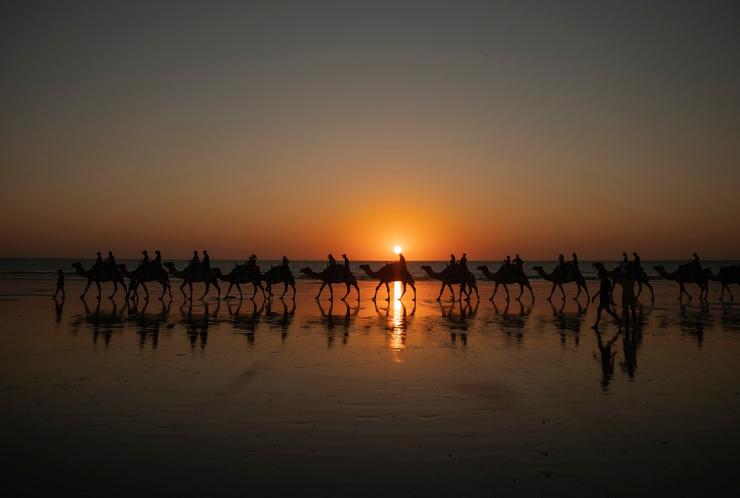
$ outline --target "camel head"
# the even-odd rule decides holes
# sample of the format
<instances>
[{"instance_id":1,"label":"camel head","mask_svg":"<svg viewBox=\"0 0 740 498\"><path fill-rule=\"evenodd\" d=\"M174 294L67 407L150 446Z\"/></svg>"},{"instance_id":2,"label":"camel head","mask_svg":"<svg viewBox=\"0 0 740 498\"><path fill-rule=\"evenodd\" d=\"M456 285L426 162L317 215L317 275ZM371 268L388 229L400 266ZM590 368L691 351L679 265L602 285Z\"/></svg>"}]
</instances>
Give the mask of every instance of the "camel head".
<instances>
[{"instance_id":1,"label":"camel head","mask_svg":"<svg viewBox=\"0 0 740 498\"><path fill-rule=\"evenodd\" d=\"M76 262L71 265L73 269L80 270L82 269L82 264L78 262Z\"/></svg>"},{"instance_id":2,"label":"camel head","mask_svg":"<svg viewBox=\"0 0 740 498\"><path fill-rule=\"evenodd\" d=\"M421 269L425 271L433 271L431 267L432 266L427 265L423 265L422 267L421 265Z\"/></svg>"},{"instance_id":3,"label":"camel head","mask_svg":"<svg viewBox=\"0 0 740 498\"><path fill-rule=\"evenodd\" d=\"M488 269L487 265L480 265L482 266L478 266L477 269L482 272L487 272L488 270Z\"/></svg>"},{"instance_id":4,"label":"camel head","mask_svg":"<svg viewBox=\"0 0 740 498\"><path fill-rule=\"evenodd\" d=\"M305 267L300 269L300 272L306 275L312 275L316 272L309 267Z\"/></svg>"},{"instance_id":5,"label":"camel head","mask_svg":"<svg viewBox=\"0 0 740 498\"><path fill-rule=\"evenodd\" d=\"M370 266L367 264L361 264L363 265L359 265L359 269L366 270L364 271L370 270Z\"/></svg>"}]
</instances>

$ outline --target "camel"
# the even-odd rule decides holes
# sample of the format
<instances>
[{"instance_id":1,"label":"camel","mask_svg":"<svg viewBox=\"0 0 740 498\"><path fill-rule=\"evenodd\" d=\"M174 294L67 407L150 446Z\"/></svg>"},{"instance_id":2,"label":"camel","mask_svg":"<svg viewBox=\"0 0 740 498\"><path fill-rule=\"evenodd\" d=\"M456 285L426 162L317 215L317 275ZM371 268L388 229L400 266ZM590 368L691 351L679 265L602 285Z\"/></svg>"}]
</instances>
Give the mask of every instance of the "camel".
<instances>
[{"instance_id":1,"label":"camel","mask_svg":"<svg viewBox=\"0 0 740 498\"><path fill-rule=\"evenodd\" d=\"M729 284L740 284L740 265L721 267L719 271L716 275L710 273L709 278L711 280L721 282L722 286L720 298L720 302L724 300L724 293L726 288L730 296L730 300L734 302L734 297L728 285Z\"/></svg>"},{"instance_id":2,"label":"camel","mask_svg":"<svg viewBox=\"0 0 740 498\"><path fill-rule=\"evenodd\" d=\"M682 300L685 293L691 301L693 297L685 290L685 283L694 283L698 285L700 289L699 301L707 301L708 286L709 278L711 274L711 270L707 269L701 269L698 273L693 267L693 262L688 264L680 265L679 268L672 273L668 273L662 265L655 266L654 268L663 279L678 282L680 289L678 300Z\"/></svg>"},{"instance_id":3,"label":"camel","mask_svg":"<svg viewBox=\"0 0 740 498\"><path fill-rule=\"evenodd\" d=\"M259 266L236 265L228 274L223 274L220 269L213 270L217 278L220 280L229 282L229 286L226 293L225 298L229 298L230 291L234 285L239 292L240 299L244 297L240 284L249 283L253 284L253 293L251 297L253 300L259 287L264 298L265 291L262 285L262 275Z\"/></svg>"},{"instance_id":4,"label":"camel","mask_svg":"<svg viewBox=\"0 0 740 498\"><path fill-rule=\"evenodd\" d=\"M449 288L452 295L452 301L455 302L455 295L451 284L461 284L460 291L460 300L463 300L462 295L466 287L470 288L466 293L468 301L470 298L471 289L475 290L478 300L479 296L475 276L467 269L458 264L447 266L442 272L435 272L428 264L421 267L427 274L430 278L442 281L442 286L436 300L441 302L441 297L445 287Z\"/></svg>"},{"instance_id":5,"label":"camel","mask_svg":"<svg viewBox=\"0 0 740 498\"><path fill-rule=\"evenodd\" d=\"M143 262L134 271L128 272L125 265L118 265L122 273L130 280L129 289L127 296L138 297L138 286L141 285L144 290L146 300L150 297L145 282L159 282L162 286L162 294L159 299L162 300L167 292L171 299L172 295L171 288L169 280L169 276L166 270L160 266L149 262L147 267Z\"/></svg>"},{"instance_id":6,"label":"camel","mask_svg":"<svg viewBox=\"0 0 740 498\"><path fill-rule=\"evenodd\" d=\"M613 281L612 292L615 285L622 285L622 273L619 266L608 271L603 264L599 262L596 262L592 265L597 269L597 273L602 271ZM642 291L643 284L647 286L651 293L651 302L655 301L653 288L649 281L648 276L642 268L638 268L635 274L635 280L638 285L638 291L636 297L638 299ZM631 271L632 264L631 261L628 265L627 271ZM614 302L612 298L612 303Z\"/></svg>"},{"instance_id":7,"label":"camel","mask_svg":"<svg viewBox=\"0 0 740 498\"><path fill-rule=\"evenodd\" d=\"M200 299L203 300L210 290L210 285L212 285L218 290L218 299L220 299L221 291L218 281L218 271L211 269L206 275L200 267L193 268L192 265L188 265L183 271L178 270L171 261L163 264L167 269L172 277L179 278L183 280L180 290L185 298L192 301L193 295L193 283L198 282L205 282L205 291ZM188 297L184 290L185 285L189 286L190 296Z\"/></svg>"},{"instance_id":8,"label":"camel","mask_svg":"<svg viewBox=\"0 0 740 498\"><path fill-rule=\"evenodd\" d=\"M510 269L502 266L497 272L491 273L486 265L477 267L487 279L495 282L494 292L490 299L492 302L500 285L503 285L506 292L506 300L509 301L510 297L508 289L508 284L519 284L520 288L520 293L516 300L521 301L524 287L528 288L532 297L532 303L534 303L535 299L531 285L528 278L522 269L512 265Z\"/></svg>"},{"instance_id":9,"label":"camel","mask_svg":"<svg viewBox=\"0 0 740 498\"><path fill-rule=\"evenodd\" d=\"M378 289L385 284L388 296L385 301L390 301L389 282L401 281L403 288L400 299L405 295L407 283L411 286L414 291L414 302L416 299L416 291L414 279L408 271L406 267L397 262L395 263L386 264L377 271L372 271L369 265L365 264L359 266L370 278L379 279L380 281L376 287L372 300L376 301Z\"/></svg>"},{"instance_id":10,"label":"camel","mask_svg":"<svg viewBox=\"0 0 740 498\"><path fill-rule=\"evenodd\" d=\"M100 282L113 282L114 287L113 292L109 297L109 300L113 298L117 292L119 283L123 287L124 293L128 293L126 285L122 273L118 267L105 264L101 266L94 266L88 270L84 269L80 262L72 264L76 273L88 280L87 284L81 296L83 300L91 284L95 281L98 291L97 299L101 299L101 289Z\"/></svg>"},{"instance_id":11,"label":"camel","mask_svg":"<svg viewBox=\"0 0 740 498\"><path fill-rule=\"evenodd\" d=\"M322 284L315 299L320 299L321 294L325 286L329 285L330 295L330 299L333 300L333 291L332 284L343 283L346 285L346 292L342 299L345 300L354 286L357 291L359 302L360 298L360 292L356 278L349 269L342 265L335 265L324 269L320 272L316 272L308 267L303 268L299 271L309 277L321 280Z\"/></svg>"},{"instance_id":12,"label":"camel","mask_svg":"<svg viewBox=\"0 0 740 498\"><path fill-rule=\"evenodd\" d=\"M292 297L295 301L296 290L295 279L290 269L287 265L283 264L284 265L273 266L262 275L262 279L266 284L266 289L269 296L273 296L271 289L272 285L281 282L284 284L284 289L280 297L282 299L286 293L289 286L292 288L293 293Z\"/></svg>"},{"instance_id":13,"label":"camel","mask_svg":"<svg viewBox=\"0 0 740 498\"><path fill-rule=\"evenodd\" d=\"M586 292L587 298L590 298L587 286L586 285L585 280L579 269L573 267L572 263L566 263L566 271L560 271L556 269L548 275L544 270L542 266L534 266L533 268L538 274L542 278L547 281L552 282L552 288L550 294L547 299L551 300L553 294L556 287L560 289L563 295L563 301L567 298L564 290L561 284L575 282L577 286L578 291L574 299L577 300L580 295L582 289Z\"/></svg>"}]
</instances>

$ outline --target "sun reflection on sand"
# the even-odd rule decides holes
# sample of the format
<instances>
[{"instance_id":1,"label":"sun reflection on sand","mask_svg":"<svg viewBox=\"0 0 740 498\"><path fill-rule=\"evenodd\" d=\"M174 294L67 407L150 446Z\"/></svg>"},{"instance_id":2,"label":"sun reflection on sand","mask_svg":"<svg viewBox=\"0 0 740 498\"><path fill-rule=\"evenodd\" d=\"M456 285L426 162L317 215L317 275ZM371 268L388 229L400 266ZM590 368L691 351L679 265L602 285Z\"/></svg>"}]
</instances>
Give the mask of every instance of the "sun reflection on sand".
<instances>
[{"instance_id":1,"label":"sun reflection on sand","mask_svg":"<svg viewBox=\"0 0 740 498\"><path fill-rule=\"evenodd\" d=\"M407 326L406 319L406 310L400 298L402 291L402 283L396 280L393 284L392 302L393 312L391 320L391 328L388 340L389 346L393 352L395 362L400 363L405 362L402 353L406 346L406 330Z\"/></svg>"}]
</instances>

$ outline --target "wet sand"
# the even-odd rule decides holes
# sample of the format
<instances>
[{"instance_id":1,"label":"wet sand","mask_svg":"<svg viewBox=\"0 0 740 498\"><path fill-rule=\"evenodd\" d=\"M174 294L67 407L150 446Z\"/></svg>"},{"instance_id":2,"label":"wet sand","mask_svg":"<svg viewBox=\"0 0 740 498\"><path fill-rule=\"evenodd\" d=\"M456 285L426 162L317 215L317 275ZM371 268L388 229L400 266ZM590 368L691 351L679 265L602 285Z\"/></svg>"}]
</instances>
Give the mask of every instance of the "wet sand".
<instances>
[{"instance_id":1,"label":"wet sand","mask_svg":"<svg viewBox=\"0 0 740 498\"><path fill-rule=\"evenodd\" d=\"M59 306L48 296L53 280L8 277L0 279L0 309L3 466L12 495L30 495L48 491L100 496L167 495L194 496L239 495L378 496L627 496L732 493L738 485L736 467L740 445L740 305L718 303L718 285L712 288L709 305L678 306L676 285L658 282L654 306L644 296L639 322L623 335L606 315L599 338L591 328L597 306L579 308L573 300L546 302L549 284L535 282L536 304L488 300L493 286L481 282L481 301L470 306L435 301L438 283L419 282L417 300L370 302L374 283L361 282L362 301L314 301L317 282L299 281L296 301L209 300L188 306L179 295L164 304L155 298L126 309L121 300L78 299L82 281L68 279L66 300Z\"/></svg>"}]
</instances>

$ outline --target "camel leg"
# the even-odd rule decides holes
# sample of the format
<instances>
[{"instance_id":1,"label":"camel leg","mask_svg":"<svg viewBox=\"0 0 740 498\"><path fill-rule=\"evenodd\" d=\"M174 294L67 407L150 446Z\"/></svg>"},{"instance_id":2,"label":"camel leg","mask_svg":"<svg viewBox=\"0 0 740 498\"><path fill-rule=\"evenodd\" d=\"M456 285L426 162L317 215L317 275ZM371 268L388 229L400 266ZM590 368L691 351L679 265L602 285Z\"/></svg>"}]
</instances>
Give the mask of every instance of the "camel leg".
<instances>
[{"instance_id":1,"label":"camel leg","mask_svg":"<svg viewBox=\"0 0 740 498\"><path fill-rule=\"evenodd\" d=\"M635 299L639 301L639 298L642 291L642 284L639 280L637 281L638 287L638 291L635 297Z\"/></svg>"},{"instance_id":2,"label":"camel leg","mask_svg":"<svg viewBox=\"0 0 740 498\"><path fill-rule=\"evenodd\" d=\"M184 290L184 288L186 285L186 284L184 281L180 287L180 290L183 295L183 297L187 298L187 296Z\"/></svg>"},{"instance_id":3,"label":"camel leg","mask_svg":"<svg viewBox=\"0 0 740 498\"><path fill-rule=\"evenodd\" d=\"M494 292L489 300L493 301L493 298L494 300L496 294L499 287L499 282L495 282Z\"/></svg>"},{"instance_id":4,"label":"camel leg","mask_svg":"<svg viewBox=\"0 0 740 498\"><path fill-rule=\"evenodd\" d=\"M360 291L359 286L357 282L354 282L353 285L355 287L357 294L357 298L358 304L360 301Z\"/></svg>"},{"instance_id":5,"label":"camel leg","mask_svg":"<svg viewBox=\"0 0 740 498\"><path fill-rule=\"evenodd\" d=\"M553 283L550 294L549 295L547 299L550 301L551 301L552 296L558 284L557 283Z\"/></svg>"},{"instance_id":6,"label":"camel leg","mask_svg":"<svg viewBox=\"0 0 740 498\"><path fill-rule=\"evenodd\" d=\"M160 281L160 283L162 286L162 293L159 299L162 300L163 300L164 297L169 286L166 282Z\"/></svg>"},{"instance_id":7,"label":"camel leg","mask_svg":"<svg viewBox=\"0 0 740 498\"><path fill-rule=\"evenodd\" d=\"M292 299L295 300L296 292L296 288L294 283L289 284L291 285L293 291L292 295ZM359 292L358 294L358 300L359 298Z\"/></svg>"},{"instance_id":8,"label":"camel leg","mask_svg":"<svg viewBox=\"0 0 740 498\"><path fill-rule=\"evenodd\" d=\"M523 290L524 288L523 284L519 283L520 289L520 293L516 299L517 301L521 301L521 298L523 294Z\"/></svg>"},{"instance_id":9,"label":"camel leg","mask_svg":"<svg viewBox=\"0 0 740 498\"><path fill-rule=\"evenodd\" d=\"M149 298L149 295L148 290L144 281L142 279L141 284L141 285L145 293L145 297L148 301Z\"/></svg>"},{"instance_id":10,"label":"camel leg","mask_svg":"<svg viewBox=\"0 0 740 498\"><path fill-rule=\"evenodd\" d=\"M730 296L730 300L733 301L734 301L734 297L729 286L727 286L727 290ZM726 284L725 285L726 287Z\"/></svg>"},{"instance_id":11,"label":"camel leg","mask_svg":"<svg viewBox=\"0 0 740 498\"><path fill-rule=\"evenodd\" d=\"M286 293L288 288L288 283L286 282L284 282L284 290L280 297L280 299L282 299Z\"/></svg>"},{"instance_id":12,"label":"camel leg","mask_svg":"<svg viewBox=\"0 0 740 498\"><path fill-rule=\"evenodd\" d=\"M479 302L480 299L479 292L478 293L477 283L474 283L472 287L476 294L476 298Z\"/></svg>"},{"instance_id":13,"label":"camel leg","mask_svg":"<svg viewBox=\"0 0 740 498\"><path fill-rule=\"evenodd\" d=\"M402 299L406 291L406 283L404 280L402 283L402 292L400 296L399 295L399 299Z\"/></svg>"},{"instance_id":14,"label":"camel leg","mask_svg":"<svg viewBox=\"0 0 740 498\"><path fill-rule=\"evenodd\" d=\"M558 287L559 287L561 291L563 296L563 299L565 302L566 298L566 294L562 285L563 284L558 283Z\"/></svg>"},{"instance_id":15,"label":"camel leg","mask_svg":"<svg viewBox=\"0 0 740 498\"><path fill-rule=\"evenodd\" d=\"M344 301L351 291L352 286L351 285L349 282L345 282L346 288L346 292L342 299Z\"/></svg>"},{"instance_id":16,"label":"camel leg","mask_svg":"<svg viewBox=\"0 0 740 498\"><path fill-rule=\"evenodd\" d=\"M389 302L390 302L390 293L389 286L388 282L385 282L386 292L387 290L387 296L386 301Z\"/></svg>"},{"instance_id":17,"label":"camel leg","mask_svg":"<svg viewBox=\"0 0 740 498\"><path fill-rule=\"evenodd\" d=\"M315 299L320 299L321 294L324 288L327 284L326 282L322 282L322 285L321 285L317 295L316 294Z\"/></svg>"},{"instance_id":18,"label":"camel leg","mask_svg":"<svg viewBox=\"0 0 740 498\"><path fill-rule=\"evenodd\" d=\"M230 281L229 286L226 293L225 298L228 298L230 295L231 290L234 284L235 283Z\"/></svg>"},{"instance_id":19,"label":"camel leg","mask_svg":"<svg viewBox=\"0 0 740 498\"><path fill-rule=\"evenodd\" d=\"M217 292L217 298L220 302L221 296L221 289L217 281L213 281L213 286L216 288ZM217 305L220 306L220 305L221 304Z\"/></svg>"},{"instance_id":20,"label":"camel leg","mask_svg":"<svg viewBox=\"0 0 740 498\"><path fill-rule=\"evenodd\" d=\"M98 290L98 294L97 299L101 299L101 295L102 293L101 289L100 282L96 280L95 282Z\"/></svg>"},{"instance_id":21,"label":"camel leg","mask_svg":"<svg viewBox=\"0 0 740 498\"><path fill-rule=\"evenodd\" d=\"M201 301L204 300L208 293L210 289L210 282L206 281L205 282L205 290L203 294L200 299Z\"/></svg>"},{"instance_id":22,"label":"camel leg","mask_svg":"<svg viewBox=\"0 0 740 498\"><path fill-rule=\"evenodd\" d=\"M510 299L510 294L508 289L508 285L505 283L504 282L503 286L506 293L506 301L508 302Z\"/></svg>"},{"instance_id":23,"label":"camel leg","mask_svg":"<svg viewBox=\"0 0 740 498\"><path fill-rule=\"evenodd\" d=\"M438 296L436 299L436 301L441 301L441 297L446 285L445 283L442 283Z\"/></svg>"},{"instance_id":24,"label":"camel leg","mask_svg":"<svg viewBox=\"0 0 740 498\"><path fill-rule=\"evenodd\" d=\"M410 284L414 292L414 295L413 300L416 301L416 291L415 284L410 282L409 281L409 286Z\"/></svg>"},{"instance_id":25,"label":"camel leg","mask_svg":"<svg viewBox=\"0 0 740 498\"><path fill-rule=\"evenodd\" d=\"M330 299L333 303L333 288L332 283L328 283L328 285L330 292Z\"/></svg>"},{"instance_id":26,"label":"camel leg","mask_svg":"<svg viewBox=\"0 0 740 498\"><path fill-rule=\"evenodd\" d=\"M650 290L651 296L651 302L653 302L653 304L655 300L653 287L652 286L649 282L645 282L645 284L648 288Z\"/></svg>"},{"instance_id":27,"label":"camel leg","mask_svg":"<svg viewBox=\"0 0 740 498\"><path fill-rule=\"evenodd\" d=\"M92 283L92 280L88 280L88 282L83 292L80 297L81 297L83 300L89 288Z\"/></svg>"},{"instance_id":28,"label":"camel leg","mask_svg":"<svg viewBox=\"0 0 740 498\"><path fill-rule=\"evenodd\" d=\"M580 283L577 283L577 293L575 297L573 299L577 301L579 296L580 296L581 291L581 287Z\"/></svg>"},{"instance_id":29,"label":"camel leg","mask_svg":"<svg viewBox=\"0 0 740 498\"><path fill-rule=\"evenodd\" d=\"M190 294L189 298L192 302L194 294L193 289L193 283L189 281L188 286Z\"/></svg>"},{"instance_id":30,"label":"camel leg","mask_svg":"<svg viewBox=\"0 0 740 498\"><path fill-rule=\"evenodd\" d=\"M377 293L379 289L383 284L383 283L381 280L376 287L375 292L372 299L374 301L376 301L377 295Z\"/></svg>"},{"instance_id":31,"label":"camel leg","mask_svg":"<svg viewBox=\"0 0 740 498\"><path fill-rule=\"evenodd\" d=\"M532 299L532 303L534 304L535 300L535 298L531 284L528 283L527 286L528 290L529 289Z\"/></svg>"},{"instance_id":32,"label":"camel leg","mask_svg":"<svg viewBox=\"0 0 740 498\"><path fill-rule=\"evenodd\" d=\"M454 303L456 300L454 292L454 288L450 285L452 284L447 284L451 293L451 301ZM462 289L461 287L460 298L461 300L462 298Z\"/></svg>"}]
</instances>

